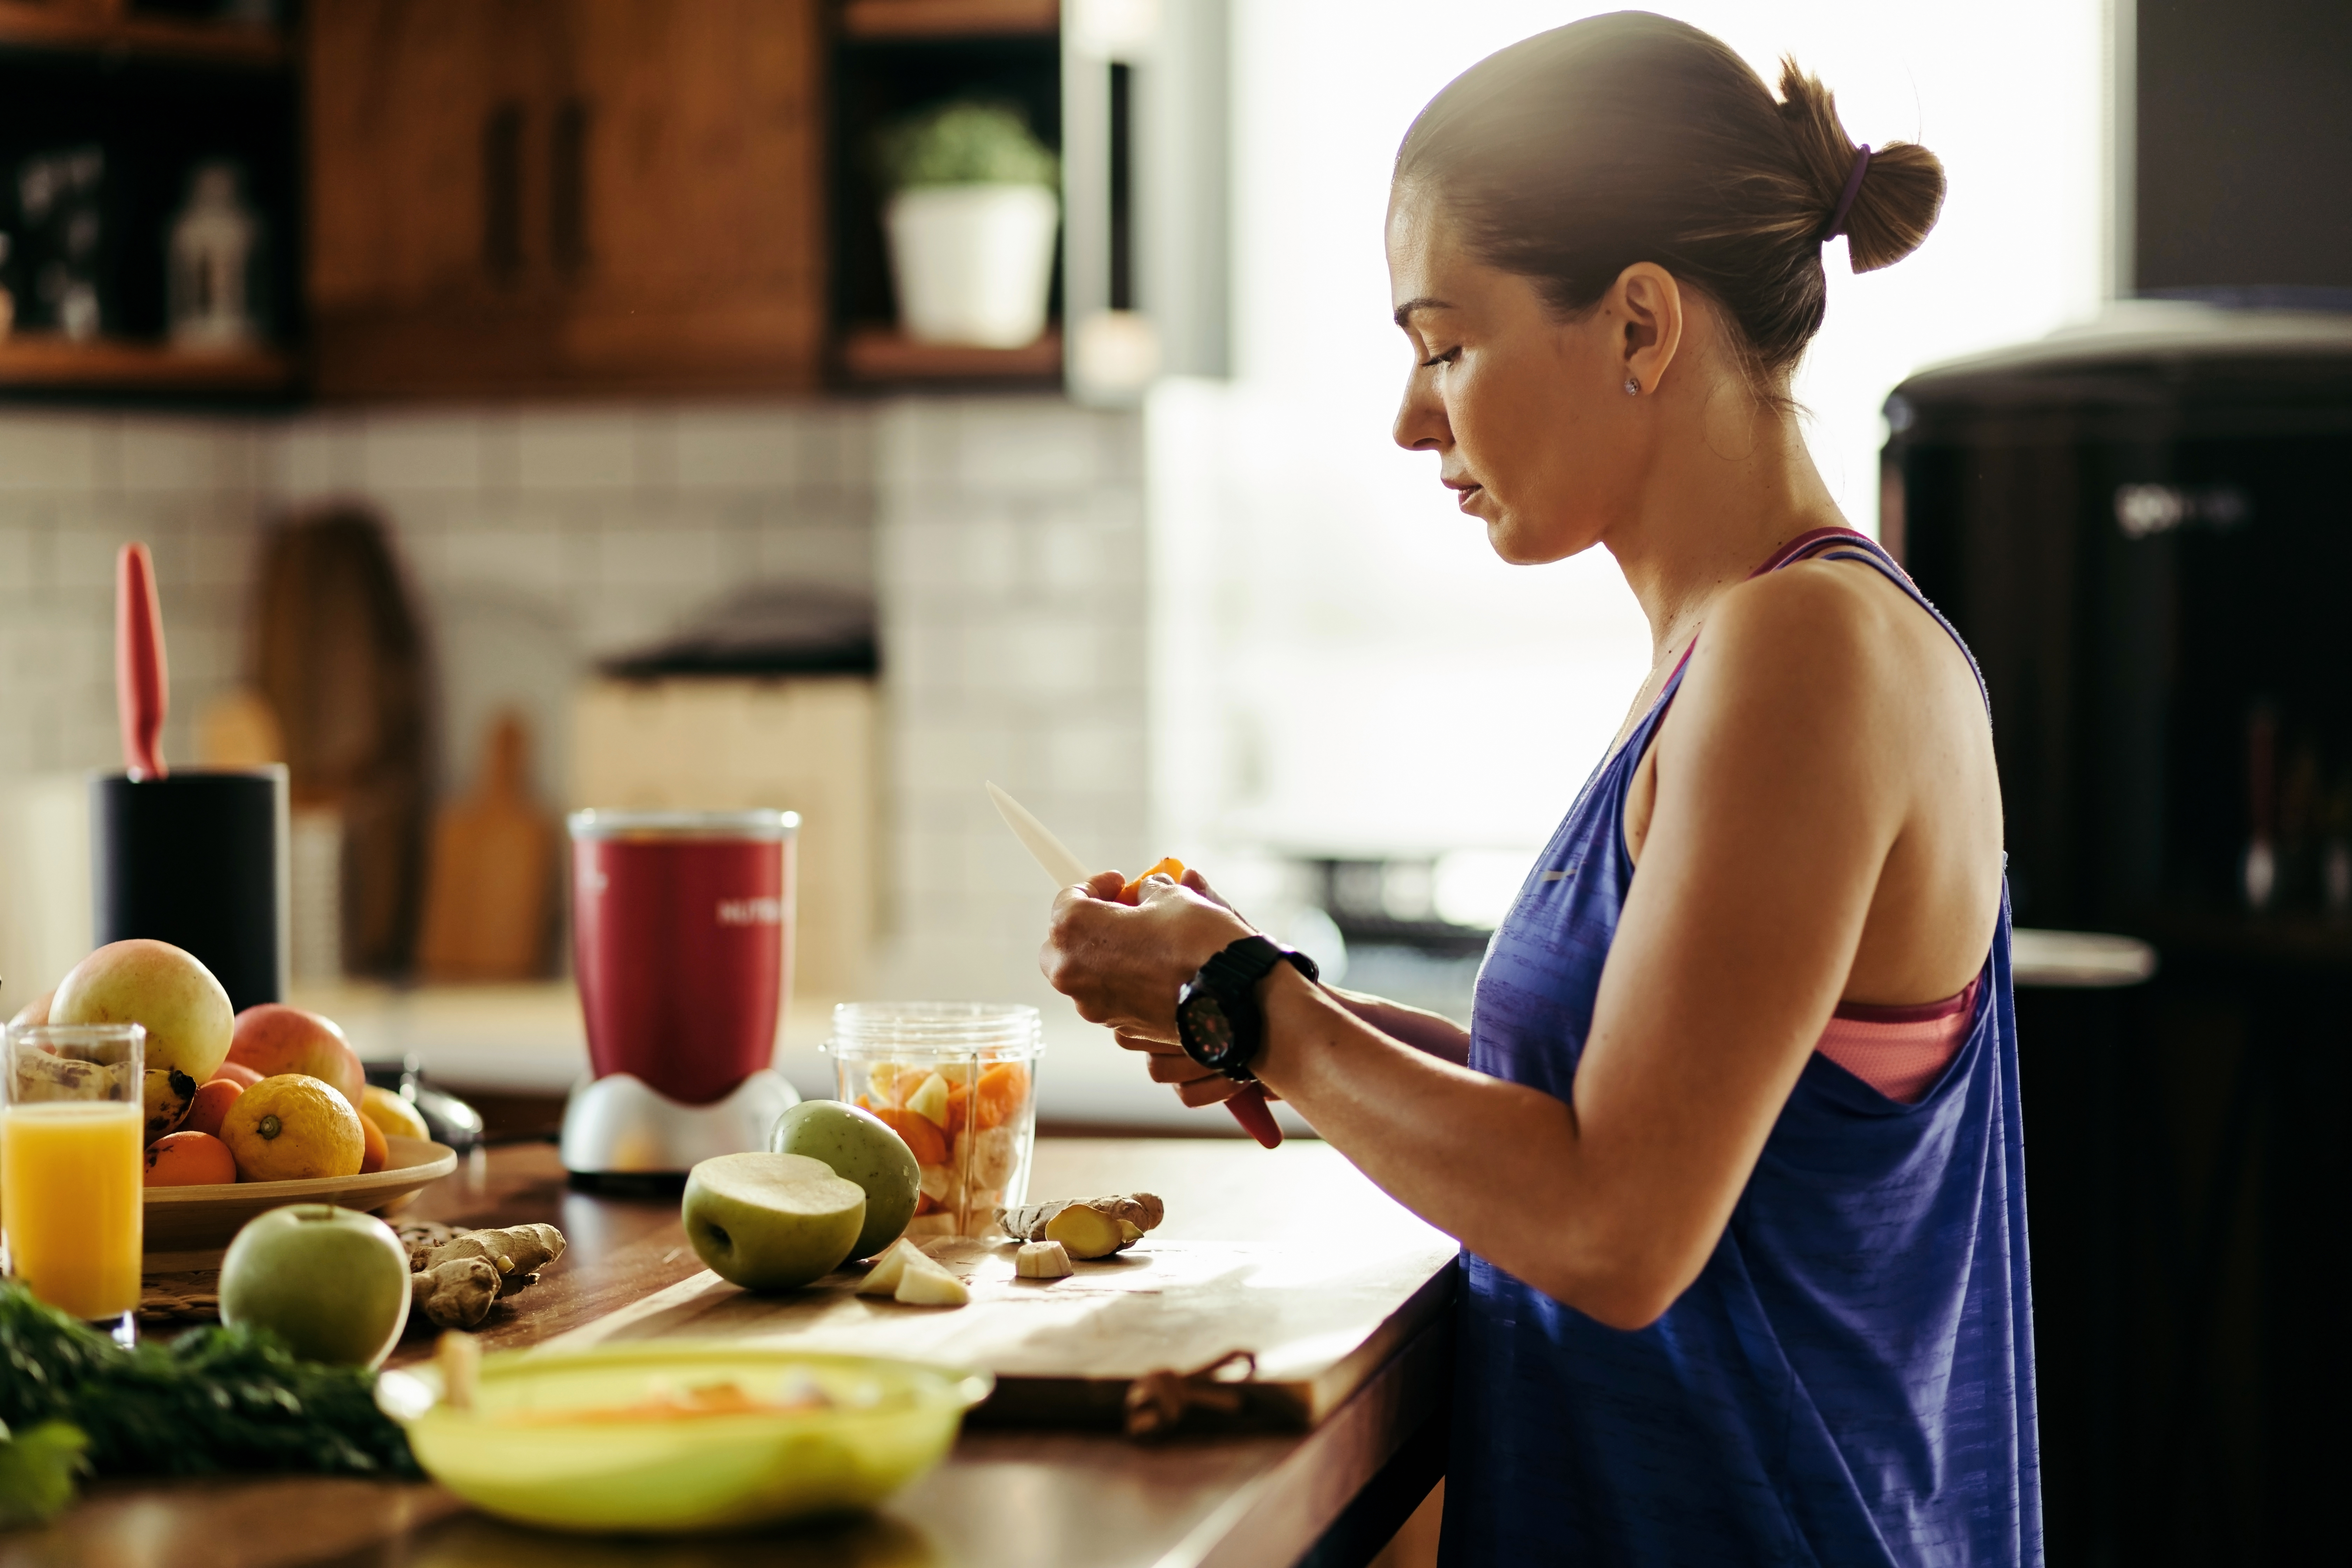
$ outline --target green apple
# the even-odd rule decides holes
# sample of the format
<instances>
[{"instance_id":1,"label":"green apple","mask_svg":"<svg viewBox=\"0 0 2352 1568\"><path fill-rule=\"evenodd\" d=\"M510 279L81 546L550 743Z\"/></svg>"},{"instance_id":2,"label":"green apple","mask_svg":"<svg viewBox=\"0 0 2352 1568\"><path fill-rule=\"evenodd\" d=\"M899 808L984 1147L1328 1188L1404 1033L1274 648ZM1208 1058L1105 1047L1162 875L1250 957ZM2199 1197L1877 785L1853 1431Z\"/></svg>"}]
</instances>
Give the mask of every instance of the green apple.
<instances>
[{"instance_id":1,"label":"green apple","mask_svg":"<svg viewBox=\"0 0 2352 1568\"><path fill-rule=\"evenodd\" d=\"M910 1148L896 1131L868 1110L836 1100L813 1099L783 1111L772 1131L768 1145L772 1152L808 1156L823 1162L837 1175L863 1188L866 1200L864 1226L848 1256L856 1259L875 1257L899 1237L913 1215L920 1195L920 1169Z\"/></svg>"},{"instance_id":2,"label":"green apple","mask_svg":"<svg viewBox=\"0 0 2352 1568\"><path fill-rule=\"evenodd\" d=\"M247 1223L235 1236L224 1258L219 1284L220 1318L227 1325L249 1324L274 1331L303 1360L372 1367L381 1363L399 1339L410 1312L411 1289L407 1252L390 1227L370 1215L321 1204L289 1205L267 1211Z\"/></svg>"},{"instance_id":3,"label":"green apple","mask_svg":"<svg viewBox=\"0 0 2352 1568\"><path fill-rule=\"evenodd\" d=\"M234 1014L227 994L212 973L196 957L171 944L150 939L131 939L106 944L89 954L64 977L52 995L47 1021L60 1026L136 1022L145 1027L144 1067L149 1072L180 1072L198 1086L210 1079L226 1058L233 1037Z\"/></svg>"},{"instance_id":4,"label":"green apple","mask_svg":"<svg viewBox=\"0 0 2352 1568\"><path fill-rule=\"evenodd\" d=\"M682 1218L691 1246L708 1266L731 1282L753 1291L783 1290L801 1287L833 1271L847 1259L864 1227L866 1201L865 1192L818 1160L799 1154L743 1152L706 1159L690 1170L682 1200Z\"/></svg>"}]
</instances>

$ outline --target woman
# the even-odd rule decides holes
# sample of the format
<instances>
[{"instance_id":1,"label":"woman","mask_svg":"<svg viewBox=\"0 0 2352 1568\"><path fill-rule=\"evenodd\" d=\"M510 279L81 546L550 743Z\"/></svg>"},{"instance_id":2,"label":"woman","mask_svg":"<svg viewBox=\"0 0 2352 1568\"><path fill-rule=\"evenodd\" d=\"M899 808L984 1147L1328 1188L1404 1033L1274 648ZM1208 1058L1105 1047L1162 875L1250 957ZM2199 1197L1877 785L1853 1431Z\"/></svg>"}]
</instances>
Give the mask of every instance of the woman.
<instances>
[{"instance_id":1,"label":"woman","mask_svg":"<svg viewBox=\"0 0 2352 1568\"><path fill-rule=\"evenodd\" d=\"M1821 84L1785 65L1780 100L1719 41L1664 18L1625 13L1577 23L1502 50L1453 82L1417 119L1399 153L1386 235L1397 318L1415 354L1394 437L1424 452L1507 562L1554 562L1599 543L1614 555L1651 623L1655 665L1612 752L1586 784L1496 935L1478 979L1472 1027L1317 984L1192 876L1120 906L1115 872L1060 896L1043 962L1049 977L1195 1106L1227 1097L1253 1075L1398 1199L1465 1247L1444 1549L1449 1563L2039 1563L2041 1550L2020 1131L1998 786L1983 693L1965 648L1887 556L1845 526L1802 446L1787 388L1824 310L1821 245L1843 233L1857 269L1888 265L1925 237L1942 200L1941 165L1920 147L1855 148Z\"/></svg>"}]
</instances>

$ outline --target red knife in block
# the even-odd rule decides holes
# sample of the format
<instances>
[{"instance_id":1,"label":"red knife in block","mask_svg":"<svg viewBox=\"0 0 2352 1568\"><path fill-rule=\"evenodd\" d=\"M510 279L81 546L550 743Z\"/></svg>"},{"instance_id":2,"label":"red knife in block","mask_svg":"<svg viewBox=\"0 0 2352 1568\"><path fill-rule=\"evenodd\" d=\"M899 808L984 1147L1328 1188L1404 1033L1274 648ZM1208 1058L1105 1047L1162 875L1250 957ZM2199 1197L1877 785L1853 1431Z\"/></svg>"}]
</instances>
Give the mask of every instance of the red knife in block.
<instances>
[{"instance_id":1,"label":"red knife in block","mask_svg":"<svg viewBox=\"0 0 2352 1568\"><path fill-rule=\"evenodd\" d=\"M123 545L118 553L116 650L117 697L125 768L131 780L163 778L168 772L161 752L161 735L168 706L168 682L163 631L152 559L144 544L133 542Z\"/></svg>"}]
</instances>

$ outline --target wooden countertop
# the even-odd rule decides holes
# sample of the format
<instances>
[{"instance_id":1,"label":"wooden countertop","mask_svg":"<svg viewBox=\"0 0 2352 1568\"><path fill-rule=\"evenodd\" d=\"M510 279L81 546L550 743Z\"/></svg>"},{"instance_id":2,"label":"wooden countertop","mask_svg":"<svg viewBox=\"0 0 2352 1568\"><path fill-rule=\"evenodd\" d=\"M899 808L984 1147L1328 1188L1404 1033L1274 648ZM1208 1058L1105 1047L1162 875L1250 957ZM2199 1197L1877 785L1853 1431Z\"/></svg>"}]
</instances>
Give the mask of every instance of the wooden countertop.
<instances>
[{"instance_id":1,"label":"wooden countertop","mask_svg":"<svg viewBox=\"0 0 2352 1568\"><path fill-rule=\"evenodd\" d=\"M949 1461L870 1517L820 1529L681 1542L578 1539L527 1531L477 1515L438 1487L303 1478L102 1483L66 1518L44 1531L0 1536L0 1568L433 1568L494 1562L503 1568L758 1563L842 1568L1197 1568L1367 1563L1442 1474L1451 1361L1449 1316L1421 1331L1314 1431L1190 1438L1141 1447L1108 1432L968 1426ZM1376 1247L1419 1226L1324 1144L1294 1141L1275 1152L1226 1141L1047 1139L1040 1142L1033 1192L1152 1189L1175 1198L1160 1237L1278 1243L1341 1232ZM567 1257L482 1331L487 1347L520 1348L579 1328L701 1272L678 1224L675 1196L590 1194L569 1187L551 1146L524 1144L477 1156L419 1200L409 1215L462 1225L550 1220L569 1237ZM403 1345L394 1363L429 1352L421 1335Z\"/></svg>"}]
</instances>

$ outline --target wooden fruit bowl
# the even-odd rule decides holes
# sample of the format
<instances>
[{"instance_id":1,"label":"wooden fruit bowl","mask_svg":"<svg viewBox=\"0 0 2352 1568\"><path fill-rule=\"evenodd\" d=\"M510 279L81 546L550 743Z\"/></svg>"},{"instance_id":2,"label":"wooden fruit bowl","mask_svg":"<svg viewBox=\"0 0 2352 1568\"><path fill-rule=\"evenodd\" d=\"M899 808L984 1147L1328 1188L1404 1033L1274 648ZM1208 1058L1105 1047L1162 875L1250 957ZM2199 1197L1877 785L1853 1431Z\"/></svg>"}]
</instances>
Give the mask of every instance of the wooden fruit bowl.
<instances>
[{"instance_id":1,"label":"wooden fruit bowl","mask_svg":"<svg viewBox=\"0 0 2352 1568\"><path fill-rule=\"evenodd\" d=\"M268 1209L297 1203L330 1203L381 1215L391 1213L432 1183L454 1172L457 1159L455 1149L429 1141L388 1134L389 1160L383 1170L349 1177L147 1188L144 1192L144 1248L151 1272L163 1263L159 1255L215 1252L226 1246L246 1221Z\"/></svg>"}]
</instances>

